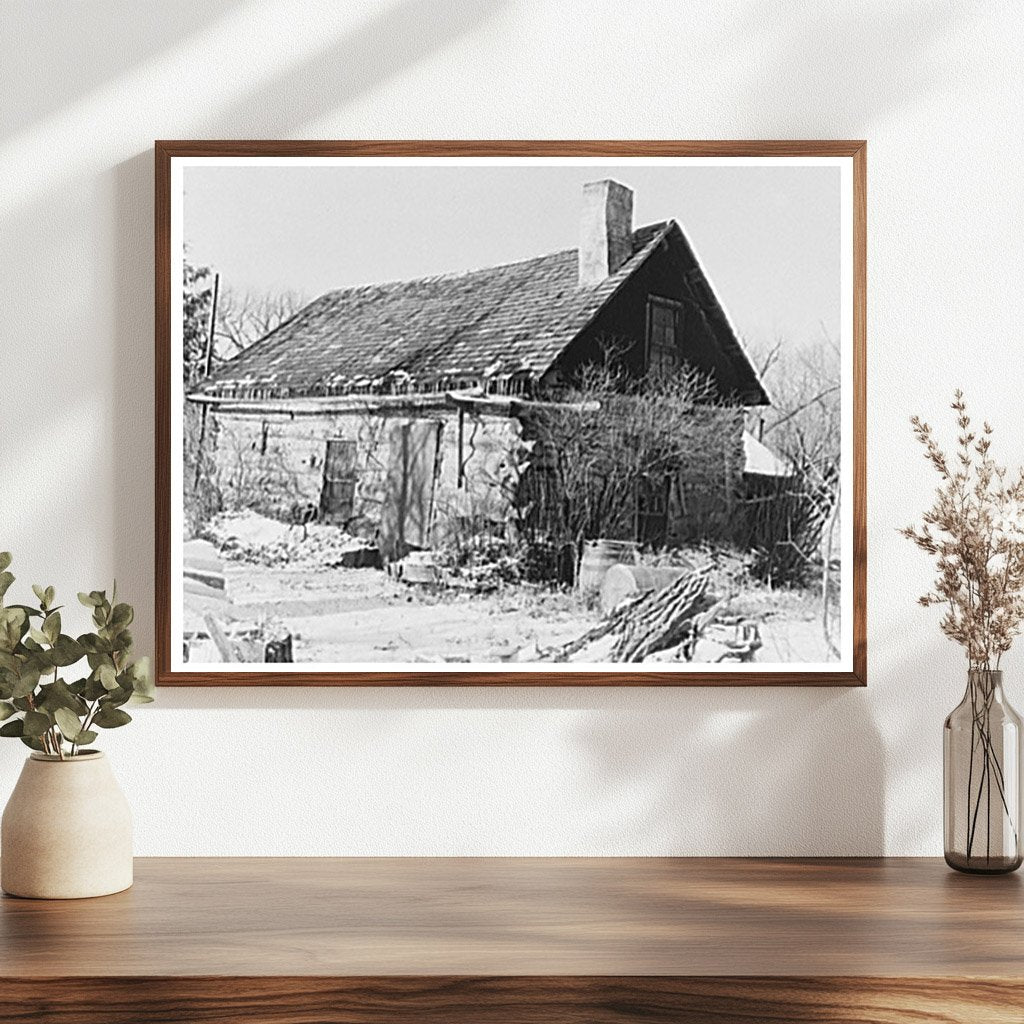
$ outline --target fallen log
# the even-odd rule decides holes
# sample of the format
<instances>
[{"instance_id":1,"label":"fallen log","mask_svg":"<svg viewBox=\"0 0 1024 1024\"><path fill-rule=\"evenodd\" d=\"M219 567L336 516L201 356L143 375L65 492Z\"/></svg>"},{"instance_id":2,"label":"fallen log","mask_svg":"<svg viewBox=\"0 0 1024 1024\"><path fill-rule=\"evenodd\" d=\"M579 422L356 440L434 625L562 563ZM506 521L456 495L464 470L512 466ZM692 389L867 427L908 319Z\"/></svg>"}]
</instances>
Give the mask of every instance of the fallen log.
<instances>
[{"instance_id":1,"label":"fallen log","mask_svg":"<svg viewBox=\"0 0 1024 1024\"><path fill-rule=\"evenodd\" d=\"M706 608L705 597L709 582L710 565L681 577L662 591L649 593L645 599L632 606L624 620L610 658L613 662L642 662L648 655L676 646L689 638L694 617Z\"/></svg>"},{"instance_id":2,"label":"fallen log","mask_svg":"<svg viewBox=\"0 0 1024 1024\"><path fill-rule=\"evenodd\" d=\"M683 575L661 591L646 591L614 608L605 619L579 638L544 653L544 660L565 661L596 641L611 635L615 638L608 660L615 662L641 662L650 655L683 644L688 645L683 651L691 653L697 634L696 618L717 605L707 593L712 566L708 565Z\"/></svg>"}]
</instances>

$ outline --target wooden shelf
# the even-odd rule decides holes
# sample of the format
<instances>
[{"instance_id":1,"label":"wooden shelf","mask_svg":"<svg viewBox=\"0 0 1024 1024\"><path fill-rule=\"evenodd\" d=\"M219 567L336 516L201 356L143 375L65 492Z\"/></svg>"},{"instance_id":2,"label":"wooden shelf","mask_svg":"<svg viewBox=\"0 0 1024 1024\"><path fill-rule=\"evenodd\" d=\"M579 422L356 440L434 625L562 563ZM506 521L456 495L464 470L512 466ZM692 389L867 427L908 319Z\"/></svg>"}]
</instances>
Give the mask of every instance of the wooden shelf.
<instances>
[{"instance_id":1,"label":"wooden shelf","mask_svg":"<svg viewBox=\"0 0 1024 1024\"><path fill-rule=\"evenodd\" d=\"M960 876L933 859L311 859L139 859L133 890L96 900L48 902L4 898L0 904L0 1019L107 1024L200 1020L254 1024L329 1024L375 1022L513 1024L517 1021L600 1024L629 1021L730 1024L785 1021L878 1024L906 1021L1024 1022L1024 890L1020 876Z\"/></svg>"}]
</instances>

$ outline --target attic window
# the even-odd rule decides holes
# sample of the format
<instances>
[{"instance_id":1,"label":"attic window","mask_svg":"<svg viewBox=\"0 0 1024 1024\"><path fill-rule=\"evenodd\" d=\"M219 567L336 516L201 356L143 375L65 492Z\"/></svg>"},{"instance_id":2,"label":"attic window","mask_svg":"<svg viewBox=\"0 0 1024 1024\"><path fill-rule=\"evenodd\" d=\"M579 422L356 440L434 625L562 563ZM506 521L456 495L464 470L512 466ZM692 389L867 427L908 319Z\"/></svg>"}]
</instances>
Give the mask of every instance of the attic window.
<instances>
[{"instance_id":1,"label":"attic window","mask_svg":"<svg viewBox=\"0 0 1024 1024\"><path fill-rule=\"evenodd\" d=\"M678 370L681 363L679 342L682 335L683 308L681 304L665 298L651 296L648 300L647 323L647 372L654 377L667 377L672 375Z\"/></svg>"}]
</instances>

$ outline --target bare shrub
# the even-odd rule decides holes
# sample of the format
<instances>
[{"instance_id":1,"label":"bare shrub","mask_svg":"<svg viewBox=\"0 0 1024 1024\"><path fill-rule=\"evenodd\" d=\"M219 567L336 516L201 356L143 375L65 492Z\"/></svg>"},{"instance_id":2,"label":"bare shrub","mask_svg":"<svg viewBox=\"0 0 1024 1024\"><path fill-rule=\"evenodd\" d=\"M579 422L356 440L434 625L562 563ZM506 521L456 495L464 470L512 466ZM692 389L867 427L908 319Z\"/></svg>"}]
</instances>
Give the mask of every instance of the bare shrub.
<instances>
[{"instance_id":1,"label":"bare shrub","mask_svg":"<svg viewBox=\"0 0 1024 1024\"><path fill-rule=\"evenodd\" d=\"M221 427L218 443L219 456L215 484L224 511L250 510L281 522L290 523L295 520L295 510L306 505L297 474L288 465L282 453L274 447L255 458L250 440L243 434Z\"/></svg>"},{"instance_id":2,"label":"bare shrub","mask_svg":"<svg viewBox=\"0 0 1024 1024\"><path fill-rule=\"evenodd\" d=\"M644 498L686 481L700 507L701 526L710 529L713 516L725 516L740 469L740 428L743 410L720 403L712 379L688 367L673 376L635 378L608 362L582 368L575 383L554 403L543 403L530 411L524 423L526 438L535 441L529 472L524 474L518 497L525 540L534 547L548 546L556 560L569 548L578 561L584 539L633 539L641 533Z\"/></svg>"}]
</instances>

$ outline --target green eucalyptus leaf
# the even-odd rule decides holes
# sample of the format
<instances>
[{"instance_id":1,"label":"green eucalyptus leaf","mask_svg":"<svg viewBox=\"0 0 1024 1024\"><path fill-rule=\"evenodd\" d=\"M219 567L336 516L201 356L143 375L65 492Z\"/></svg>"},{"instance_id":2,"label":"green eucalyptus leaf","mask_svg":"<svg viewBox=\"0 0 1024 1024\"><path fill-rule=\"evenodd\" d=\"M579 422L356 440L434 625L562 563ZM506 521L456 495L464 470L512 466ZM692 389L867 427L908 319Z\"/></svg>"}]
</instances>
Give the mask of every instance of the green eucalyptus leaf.
<instances>
[{"instance_id":1,"label":"green eucalyptus leaf","mask_svg":"<svg viewBox=\"0 0 1024 1024\"><path fill-rule=\"evenodd\" d=\"M87 594L80 591L77 596L80 603L87 607L95 607L97 603L95 593Z\"/></svg>"},{"instance_id":2,"label":"green eucalyptus leaf","mask_svg":"<svg viewBox=\"0 0 1024 1024\"><path fill-rule=\"evenodd\" d=\"M93 720L93 724L104 729L110 729L119 727L127 724L132 721L131 716L120 708L104 704L96 714Z\"/></svg>"},{"instance_id":3,"label":"green eucalyptus leaf","mask_svg":"<svg viewBox=\"0 0 1024 1024\"><path fill-rule=\"evenodd\" d=\"M101 656L110 654L112 650L111 644L107 639L96 634L83 634L78 641L81 646L91 655ZM90 657L90 667L95 668L97 663L93 662L92 657Z\"/></svg>"},{"instance_id":4,"label":"green eucalyptus leaf","mask_svg":"<svg viewBox=\"0 0 1024 1024\"><path fill-rule=\"evenodd\" d=\"M135 692L151 695L155 692L155 685L152 678L151 665L149 657L145 656L138 659L129 666L128 670Z\"/></svg>"},{"instance_id":5,"label":"green eucalyptus leaf","mask_svg":"<svg viewBox=\"0 0 1024 1024\"><path fill-rule=\"evenodd\" d=\"M30 696L35 690L39 683L41 673L38 665L32 664L25 664L17 682L12 689L12 697L23 698Z\"/></svg>"},{"instance_id":6,"label":"green eucalyptus leaf","mask_svg":"<svg viewBox=\"0 0 1024 1024\"><path fill-rule=\"evenodd\" d=\"M20 737L24 735L24 723L23 719L19 718L7 722L0 727L0 737Z\"/></svg>"},{"instance_id":7,"label":"green eucalyptus leaf","mask_svg":"<svg viewBox=\"0 0 1024 1024\"><path fill-rule=\"evenodd\" d=\"M40 695L36 702L38 709L54 712L60 707L69 710L78 716L83 717L88 711L88 704L75 694L63 679L58 679L52 683L46 684L40 687Z\"/></svg>"},{"instance_id":8,"label":"green eucalyptus leaf","mask_svg":"<svg viewBox=\"0 0 1024 1024\"><path fill-rule=\"evenodd\" d=\"M35 607L21 604L12 604L6 607L9 609L17 608L24 612L27 617L45 618L43 612L39 609Z\"/></svg>"},{"instance_id":9,"label":"green eucalyptus leaf","mask_svg":"<svg viewBox=\"0 0 1024 1024\"><path fill-rule=\"evenodd\" d=\"M12 556L10 552L6 551L0 551L0 571L6 570L10 565L12 561Z\"/></svg>"},{"instance_id":10,"label":"green eucalyptus leaf","mask_svg":"<svg viewBox=\"0 0 1024 1024\"><path fill-rule=\"evenodd\" d=\"M87 655L86 659L92 671L94 677L102 666L109 666L110 670L114 670L114 664L112 656L106 653L91 653Z\"/></svg>"},{"instance_id":11,"label":"green eucalyptus leaf","mask_svg":"<svg viewBox=\"0 0 1024 1024\"><path fill-rule=\"evenodd\" d=\"M40 737L48 731L52 724L50 717L46 714L38 711L30 711L25 714L23 725L23 734L30 737Z\"/></svg>"},{"instance_id":12,"label":"green eucalyptus leaf","mask_svg":"<svg viewBox=\"0 0 1024 1024\"><path fill-rule=\"evenodd\" d=\"M154 702L156 689L152 678L149 657L144 657L139 659L128 668L127 673L130 677L133 693L130 699L131 704L142 704Z\"/></svg>"},{"instance_id":13,"label":"green eucalyptus leaf","mask_svg":"<svg viewBox=\"0 0 1024 1024\"><path fill-rule=\"evenodd\" d=\"M36 596L41 606L46 607L46 593L45 588L37 584L33 584L31 588L33 592Z\"/></svg>"},{"instance_id":14,"label":"green eucalyptus leaf","mask_svg":"<svg viewBox=\"0 0 1024 1024\"><path fill-rule=\"evenodd\" d=\"M99 638L94 634L88 633L78 636L77 641L82 648L86 651L88 655L97 653L96 643Z\"/></svg>"},{"instance_id":15,"label":"green eucalyptus leaf","mask_svg":"<svg viewBox=\"0 0 1024 1024\"><path fill-rule=\"evenodd\" d=\"M119 707L129 702L133 694L133 690L129 682L127 685L119 686L115 689L106 693L101 703L105 706Z\"/></svg>"},{"instance_id":16,"label":"green eucalyptus leaf","mask_svg":"<svg viewBox=\"0 0 1024 1024\"><path fill-rule=\"evenodd\" d=\"M0 599L4 596L11 585L14 582L15 578L12 574L6 571L2 571L0 574Z\"/></svg>"},{"instance_id":17,"label":"green eucalyptus leaf","mask_svg":"<svg viewBox=\"0 0 1024 1024\"><path fill-rule=\"evenodd\" d=\"M79 746L93 742L97 738L98 734L96 731L88 730L83 730L78 735L75 741Z\"/></svg>"},{"instance_id":18,"label":"green eucalyptus leaf","mask_svg":"<svg viewBox=\"0 0 1024 1024\"><path fill-rule=\"evenodd\" d=\"M0 648L8 652L13 652L14 648L20 643L28 627L28 617L24 610L18 607L0 609Z\"/></svg>"},{"instance_id":19,"label":"green eucalyptus leaf","mask_svg":"<svg viewBox=\"0 0 1024 1024\"><path fill-rule=\"evenodd\" d=\"M76 640L67 635L61 634L55 643L51 654L54 666L65 667L75 664L85 656L86 652Z\"/></svg>"},{"instance_id":20,"label":"green eucalyptus leaf","mask_svg":"<svg viewBox=\"0 0 1024 1024\"><path fill-rule=\"evenodd\" d=\"M11 702L18 711L26 711L33 710L34 706L32 699L28 696L24 697L15 697L11 698Z\"/></svg>"},{"instance_id":21,"label":"green eucalyptus leaf","mask_svg":"<svg viewBox=\"0 0 1024 1024\"><path fill-rule=\"evenodd\" d=\"M96 676L106 690L111 691L118 688L118 683L116 673L112 664L101 664L96 671Z\"/></svg>"},{"instance_id":22,"label":"green eucalyptus leaf","mask_svg":"<svg viewBox=\"0 0 1024 1024\"><path fill-rule=\"evenodd\" d=\"M131 624L134 617L134 611L131 605L124 603L119 603L113 607L110 619L110 625L115 628L121 629Z\"/></svg>"},{"instance_id":23,"label":"green eucalyptus leaf","mask_svg":"<svg viewBox=\"0 0 1024 1024\"><path fill-rule=\"evenodd\" d=\"M55 599L55 588L52 586L47 586L44 593L45 602L46 608L52 609L53 603Z\"/></svg>"},{"instance_id":24,"label":"green eucalyptus leaf","mask_svg":"<svg viewBox=\"0 0 1024 1024\"><path fill-rule=\"evenodd\" d=\"M45 619L42 625L41 630L51 644L55 643L61 632L61 618L59 612L52 611Z\"/></svg>"},{"instance_id":25,"label":"green eucalyptus leaf","mask_svg":"<svg viewBox=\"0 0 1024 1024\"><path fill-rule=\"evenodd\" d=\"M97 677L92 674L85 682L85 686L82 695L86 701L95 701L106 695L108 692Z\"/></svg>"},{"instance_id":26,"label":"green eucalyptus leaf","mask_svg":"<svg viewBox=\"0 0 1024 1024\"><path fill-rule=\"evenodd\" d=\"M37 645L46 645L51 643L50 638L41 630L35 627L30 627L29 632L29 636Z\"/></svg>"},{"instance_id":27,"label":"green eucalyptus leaf","mask_svg":"<svg viewBox=\"0 0 1024 1024\"><path fill-rule=\"evenodd\" d=\"M82 722L76 714L67 708L62 707L55 709L54 718L63 736L71 742L78 742L79 735L83 731L82 726Z\"/></svg>"},{"instance_id":28,"label":"green eucalyptus leaf","mask_svg":"<svg viewBox=\"0 0 1024 1024\"><path fill-rule=\"evenodd\" d=\"M45 748L42 743L38 738L21 735L19 738L25 745L36 751L45 752ZM2 728L0 728L0 735L2 735Z\"/></svg>"},{"instance_id":29,"label":"green eucalyptus leaf","mask_svg":"<svg viewBox=\"0 0 1024 1024\"><path fill-rule=\"evenodd\" d=\"M0 721L3 721L9 718L17 712L17 710L14 705L7 701L0 701Z\"/></svg>"}]
</instances>

